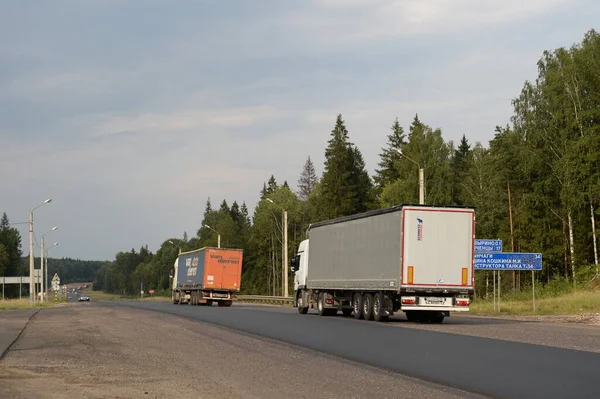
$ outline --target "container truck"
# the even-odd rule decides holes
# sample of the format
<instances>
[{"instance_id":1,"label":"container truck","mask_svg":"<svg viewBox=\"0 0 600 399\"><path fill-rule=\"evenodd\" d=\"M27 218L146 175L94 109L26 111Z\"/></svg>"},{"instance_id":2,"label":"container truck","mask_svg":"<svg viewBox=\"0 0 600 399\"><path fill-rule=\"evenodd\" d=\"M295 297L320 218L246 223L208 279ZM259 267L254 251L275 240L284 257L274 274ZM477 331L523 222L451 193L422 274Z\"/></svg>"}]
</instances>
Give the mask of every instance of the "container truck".
<instances>
[{"instance_id":1,"label":"container truck","mask_svg":"<svg viewBox=\"0 0 600 399\"><path fill-rule=\"evenodd\" d=\"M214 301L220 306L231 306L240 289L243 254L243 249L227 249L206 247L192 251L180 253L174 264L172 291L172 299L174 304L183 304L211 306Z\"/></svg>"},{"instance_id":2,"label":"container truck","mask_svg":"<svg viewBox=\"0 0 600 399\"><path fill-rule=\"evenodd\" d=\"M307 230L307 238L300 243L297 253L291 260L291 269L294 274L294 305L300 314L306 314L310 308L316 309L321 316L337 314L339 310L346 316L353 316L358 319L384 321L396 312L403 311L409 321L440 323L453 311L464 312L469 310L470 299L474 292L474 269L475 209L467 207L446 207L422 205L399 205L393 207L311 224Z\"/></svg>"}]
</instances>

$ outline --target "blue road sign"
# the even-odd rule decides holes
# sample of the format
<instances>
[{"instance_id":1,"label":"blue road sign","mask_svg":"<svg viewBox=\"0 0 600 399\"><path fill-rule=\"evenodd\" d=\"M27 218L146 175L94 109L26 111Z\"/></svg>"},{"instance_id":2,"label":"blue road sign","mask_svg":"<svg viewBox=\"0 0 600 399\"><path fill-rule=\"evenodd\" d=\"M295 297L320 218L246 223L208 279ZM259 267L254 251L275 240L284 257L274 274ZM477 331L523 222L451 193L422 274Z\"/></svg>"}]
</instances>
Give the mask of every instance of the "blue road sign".
<instances>
[{"instance_id":1,"label":"blue road sign","mask_svg":"<svg viewBox=\"0 0 600 399\"><path fill-rule=\"evenodd\" d=\"M474 268L477 270L542 270L542 253L524 253L492 252L488 253L484 252L476 252L474 255Z\"/></svg>"},{"instance_id":2,"label":"blue road sign","mask_svg":"<svg viewBox=\"0 0 600 399\"><path fill-rule=\"evenodd\" d=\"M480 239L475 239L475 252L503 252L503 244L502 240Z\"/></svg>"}]
</instances>

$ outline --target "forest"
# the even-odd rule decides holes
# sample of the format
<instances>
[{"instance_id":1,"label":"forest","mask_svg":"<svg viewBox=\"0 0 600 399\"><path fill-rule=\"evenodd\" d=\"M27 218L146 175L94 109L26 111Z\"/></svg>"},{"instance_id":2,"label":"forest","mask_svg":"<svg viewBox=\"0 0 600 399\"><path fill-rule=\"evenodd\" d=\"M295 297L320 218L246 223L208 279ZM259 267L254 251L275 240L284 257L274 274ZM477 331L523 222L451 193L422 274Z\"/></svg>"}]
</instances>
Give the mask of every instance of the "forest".
<instances>
[{"instance_id":1,"label":"forest","mask_svg":"<svg viewBox=\"0 0 600 399\"><path fill-rule=\"evenodd\" d=\"M374 176L368 173L361 151L352 141L352 128L341 115L333 116L322 174L318 175L310 156L298 167L299 177L293 188L287 181L278 180L276 174L265 176L263 187L257 187L258 203L251 213L244 202L207 198L203 219L191 236L167 237L155 254L146 247L116 254L115 260L102 265L95 276L93 289L120 294L135 294L142 285L161 294L169 294L169 273L179 252L218 244L215 230L221 234L221 247L243 248L244 252L242 291L249 294L282 295L282 209L288 212L289 256L292 256L310 223L403 203L418 203L418 163L425 171L425 203L437 205L475 206L477 210L476 238L503 239L505 252L542 252L544 261L543 270L535 274L539 284L544 285L557 281L583 287L598 274L597 221L600 194L600 36L592 29L584 35L582 41L570 47L544 51L537 64L538 73L534 80L524 82L521 90L512 100L513 114L508 125L495 127L493 139L488 143L472 142L465 136L457 143L445 140L441 129L431 126L416 113L412 121L390 120L390 131L381 133L382 147ZM503 291L523 291L532 283L518 272L502 272ZM476 276L477 294L483 295L485 282L491 272L477 271ZM0 240L0 272L6 256Z\"/></svg>"},{"instance_id":2,"label":"forest","mask_svg":"<svg viewBox=\"0 0 600 399\"><path fill-rule=\"evenodd\" d=\"M583 287L599 273L596 227L600 189L600 36L590 29L581 42L570 47L544 51L538 62L538 77L525 83L512 101L513 113L509 124L495 127L494 137L487 145L470 141L464 135L458 144L444 139L441 129L430 126L416 114L408 126L392 121L374 176L369 176L361 151L351 140L351 129L340 114L333 118L322 175L318 176L309 155L299 173L299 178L295 188L271 175L258 192L260 200L251 215L244 202L207 201L203 219L192 237L167 238L154 254L144 247L137 252L118 253L114 262L104 265L97 276L95 288L116 293L135 293L141 284L166 292L169 286L169 274L180 248L184 251L218 244L214 229L221 234L221 246L244 249L242 291L251 294L281 295L282 287L282 208L288 211L289 256L293 255L309 223L403 203L418 203L418 164L425 170L425 203L439 205L475 206L477 210L476 236L480 238L503 239L505 252L543 252L543 270L535 275L542 286L556 280ZM505 271L502 278L504 292L525 290L531 282L519 272ZM477 271L475 276L479 295L490 272Z\"/></svg>"}]
</instances>

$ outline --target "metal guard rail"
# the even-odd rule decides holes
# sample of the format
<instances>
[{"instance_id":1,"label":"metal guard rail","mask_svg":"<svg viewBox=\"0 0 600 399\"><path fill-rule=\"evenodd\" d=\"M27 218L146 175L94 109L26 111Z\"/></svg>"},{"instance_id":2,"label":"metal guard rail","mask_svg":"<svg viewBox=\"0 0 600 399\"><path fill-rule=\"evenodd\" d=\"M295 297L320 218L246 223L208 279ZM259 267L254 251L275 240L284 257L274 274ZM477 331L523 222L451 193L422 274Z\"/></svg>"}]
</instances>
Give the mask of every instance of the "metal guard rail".
<instances>
[{"instance_id":1,"label":"metal guard rail","mask_svg":"<svg viewBox=\"0 0 600 399\"><path fill-rule=\"evenodd\" d=\"M272 296L252 295L237 295L237 302L258 302L263 303L284 304L293 304L293 297Z\"/></svg>"}]
</instances>

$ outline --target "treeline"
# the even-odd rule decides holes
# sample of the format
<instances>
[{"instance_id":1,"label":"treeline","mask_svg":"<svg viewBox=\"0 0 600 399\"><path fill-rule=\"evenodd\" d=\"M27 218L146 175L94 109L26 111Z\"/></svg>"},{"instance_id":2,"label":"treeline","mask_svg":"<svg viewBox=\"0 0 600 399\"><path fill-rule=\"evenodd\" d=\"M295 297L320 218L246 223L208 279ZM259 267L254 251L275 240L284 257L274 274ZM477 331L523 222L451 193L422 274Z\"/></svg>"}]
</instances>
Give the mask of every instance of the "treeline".
<instances>
[{"instance_id":1,"label":"treeline","mask_svg":"<svg viewBox=\"0 0 600 399\"><path fill-rule=\"evenodd\" d=\"M29 276L29 256L23 257L22 246L22 239L18 230L12 226L6 213L3 213L0 223L0 276ZM56 272L61 279L61 284L73 282L86 282L93 281L96 277L98 272L103 265L111 262L95 261L87 261L78 259L64 258L60 259L48 257L48 276L51 280ZM5 297L10 298L19 297L19 285L7 285L4 287L5 293ZM35 257L34 262L36 269L40 268L41 262L40 257ZM24 285L22 294L28 295L29 285ZM51 287L50 281L47 286Z\"/></svg>"},{"instance_id":2,"label":"treeline","mask_svg":"<svg viewBox=\"0 0 600 399\"><path fill-rule=\"evenodd\" d=\"M56 272L60 278L61 284L77 282L92 282L96 277L98 272L103 265L111 262L101 261L92 261L67 258L56 258L48 257L48 277L50 281ZM21 260L23 275L29 275L29 257L26 257ZM40 267L40 257L33 258L36 269ZM49 281L47 286L51 287L51 282Z\"/></svg>"},{"instance_id":3,"label":"treeline","mask_svg":"<svg viewBox=\"0 0 600 399\"><path fill-rule=\"evenodd\" d=\"M18 276L23 275L20 260L22 255L21 242L21 235L17 229L11 226L9 219L6 213L3 213L0 222L0 276ZM6 285L4 295L10 298L19 296L19 286L15 285Z\"/></svg>"},{"instance_id":4,"label":"treeline","mask_svg":"<svg viewBox=\"0 0 600 399\"><path fill-rule=\"evenodd\" d=\"M544 52L538 63L538 76L534 81L525 83L521 92L513 101L514 114L509 125L496 128L494 137L486 148L480 142L471 143L464 135L458 144L444 140L441 129L430 127L416 115L406 131L397 119L392 124L374 176L368 174L361 152L352 142L342 114L337 116L325 153L324 171L319 178L310 157L306 160L295 192L284 181L282 185L272 175L260 191L260 199L251 217L244 203L222 201L217 210L208 199L203 219L194 237L168 238L154 255L146 248L117 255L115 261L102 267L96 279L95 288L118 293L136 293L141 286L168 291L169 275L180 247L184 251L217 244L217 235L207 225L221 234L221 246L245 249L242 288L245 293L280 295L282 285L282 208L288 211L289 237L289 256L293 254L309 223L402 203L418 203L418 164L424 169L426 188L425 200L428 204L470 206L477 207L477 238L503 239L506 252L543 252L545 269L536 275L542 284L557 278L584 285L596 272L597 257L595 225L600 197L600 38L592 29L581 42L571 47ZM521 282L520 273L503 272L504 290L521 290L528 280ZM477 272L476 284L481 288L488 272Z\"/></svg>"}]
</instances>

